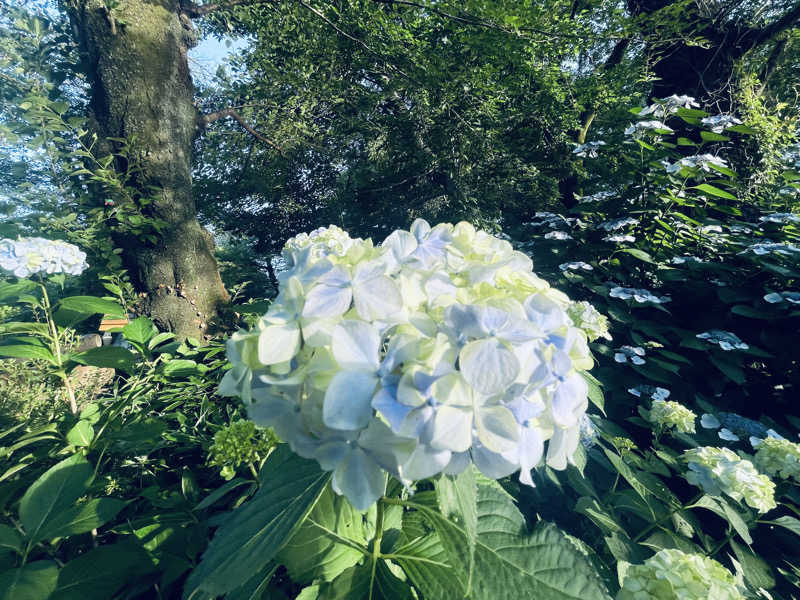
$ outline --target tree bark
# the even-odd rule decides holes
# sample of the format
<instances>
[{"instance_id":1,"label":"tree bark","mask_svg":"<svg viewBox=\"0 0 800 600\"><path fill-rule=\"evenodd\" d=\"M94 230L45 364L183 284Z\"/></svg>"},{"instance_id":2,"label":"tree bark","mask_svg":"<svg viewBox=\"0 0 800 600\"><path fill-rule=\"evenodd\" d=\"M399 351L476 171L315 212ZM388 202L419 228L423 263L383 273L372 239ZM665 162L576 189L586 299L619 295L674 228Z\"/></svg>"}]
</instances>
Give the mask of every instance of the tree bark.
<instances>
[{"instance_id":1,"label":"tree bark","mask_svg":"<svg viewBox=\"0 0 800 600\"><path fill-rule=\"evenodd\" d=\"M64 0L77 38L84 53L86 74L90 85L90 110L104 153L120 150L114 138L125 138L129 143L129 155L118 158L120 168L133 166L128 184L134 190L128 201L144 219L156 219L163 227L148 240L121 229L115 236L115 241L122 250L122 259L142 300L142 310L162 328L173 331L180 337L199 337L207 332L220 306L229 299L218 272L212 236L199 224L192 192L191 169L192 142L197 130L197 112L193 102L193 84L188 68L187 51L195 42L194 29L189 19L181 14L179 0L125 0L109 13L103 0Z\"/></svg>"}]
</instances>

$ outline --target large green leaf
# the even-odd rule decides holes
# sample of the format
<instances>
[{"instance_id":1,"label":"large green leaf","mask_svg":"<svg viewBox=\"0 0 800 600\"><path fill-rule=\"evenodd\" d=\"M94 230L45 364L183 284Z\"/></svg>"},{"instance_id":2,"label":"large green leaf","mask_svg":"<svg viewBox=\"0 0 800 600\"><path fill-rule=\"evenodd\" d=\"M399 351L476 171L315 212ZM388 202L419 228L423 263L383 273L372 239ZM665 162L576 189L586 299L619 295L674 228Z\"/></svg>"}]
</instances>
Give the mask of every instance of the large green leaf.
<instances>
[{"instance_id":1,"label":"large green leaf","mask_svg":"<svg viewBox=\"0 0 800 600\"><path fill-rule=\"evenodd\" d=\"M281 445L271 455L260 474L262 486L252 498L233 512L217 531L197 568L193 571L184 590L184 598L195 598L195 591L219 595L231 591L263 569L292 536L311 510L323 491L330 477L329 473L321 471L317 463L294 455L286 445Z\"/></svg>"},{"instance_id":2,"label":"large green leaf","mask_svg":"<svg viewBox=\"0 0 800 600\"><path fill-rule=\"evenodd\" d=\"M435 531L407 543L393 552L393 560L399 564L410 580L426 600L449 600L463 597L464 590L457 578L456 571L447 563L448 557ZM411 528L404 527L404 531Z\"/></svg>"},{"instance_id":3,"label":"large green leaf","mask_svg":"<svg viewBox=\"0 0 800 600\"><path fill-rule=\"evenodd\" d=\"M468 559L468 568L466 586L466 595L469 597L474 568L475 547L477 539L477 526L478 522L477 503L478 489L474 467L471 465L456 477L442 475L435 483L440 510L443 515L452 521L462 526L467 540Z\"/></svg>"},{"instance_id":4,"label":"large green leaf","mask_svg":"<svg viewBox=\"0 0 800 600\"><path fill-rule=\"evenodd\" d=\"M21 500L19 511L22 524L28 539L40 539L40 533L53 520L57 518L62 510L71 506L79 497L85 493L93 476L93 469L83 456L76 454L56 464L39 477L28 489Z\"/></svg>"},{"instance_id":5,"label":"large green leaf","mask_svg":"<svg viewBox=\"0 0 800 600\"><path fill-rule=\"evenodd\" d=\"M309 515L291 539L278 555L277 560L287 568L292 580L304 585L318 578L330 582L346 569L355 565L364 555L360 548L366 549L366 541L362 514L355 510L345 498L336 494L327 486Z\"/></svg>"},{"instance_id":6,"label":"large green leaf","mask_svg":"<svg viewBox=\"0 0 800 600\"><path fill-rule=\"evenodd\" d=\"M88 532L101 526L113 519L126 505L124 501L111 498L96 499L62 510L49 519L33 541L52 539Z\"/></svg>"},{"instance_id":7,"label":"large green leaf","mask_svg":"<svg viewBox=\"0 0 800 600\"><path fill-rule=\"evenodd\" d=\"M147 341L158 333L158 330L149 318L142 316L130 322L122 328L122 332L125 339L130 342L143 347Z\"/></svg>"},{"instance_id":8,"label":"large green leaf","mask_svg":"<svg viewBox=\"0 0 800 600\"><path fill-rule=\"evenodd\" d=\"M112 368L129 374L133 372L135 368L136 357L131 351L121 347L115 346L103 346L101 347L93 348L86 351L70 355L69 359L80 364L106 368Z\"/></svg>"},{"instance_id":9,"label":"large green leaf","mask_svg":"<svg viewBox=\"0 0 800 600\"><path fill-rule=\"evenodd\" d=\"M113 317L124 318L127 316L125 310L116 302L91 296L73 296L60 299L59 306L65 310L90 316L96 314L108 315Z\"/></svg>"},{"instance_id":10,"label":"large green leaf","mask_svg":"<svg viewBox=\"0 0 800 600\"><path fill-rule=\"evenodd\" d=\"M16 282L12 283L6 282L0 283L0 300L7 304L15 302L19 296L24 295L36 288L38 284L26 279L20 279Z\"/></svg>"},{"instance_id":11,"label":"large green leaf","mask_svg":"<svg viewBox=\"0 0 800 600\"><path fill-rule=\"evenodd\" d=\"M51 351L45 346L39 343L13 343L11 344L0 345L0 357L6 357L28 359L36 359L45 360L51 363L55 364L55 358Z\"/></svg>"},{"instance_id":12,"label":"large green leaf","mask_svg":"<svg viewBox=\"0 0 800 600\"><path fill-rule=\"evenodd\" d=\"M0 600L47 600L55 588L59 572L56 562L45 560L25 564L23 567L0 573Z\"/></svg>"},{"instance_id":13,"label":"large green leaf","mask_svg":"<svg viewBox=\"0 0 800 600\"><path fill-rule=\"evenodd\" d=\"M339 575L332 583L322 584L319 589L317 597L320 600L414 600L408 582L399 579L391 570L388 563L384 560L378 559L373 573L371 560L365 560L364 564L351 567Z\"/></svg>"},{"instance_id":14,"label":"large green leaf","mask_svg":"<svg viewBox=\"0 0 800 600\"><path fill-rule=\"evenodd\" d=\"M56 590L49 600L106 600L113 597L115 593L129 582L153 569L152 563L145 551L135 545L126 543L116 543L95 548L67 563L62 569L58 577Z\"/></svg>"},{"instance_id":15,"label":"large green leaf","mask_svg":"<svg viewBox=\"0 0 800 600\"><path fill-rule=\"evenodd\" d=\"M21 552L22 544L22 538L18 531L7 525L0 524L0 550L12 550L15 552Z\"/></svg>"},{"instance_id":16,"label":"large green leaf","mask_svg":"<svg viewBox=\"0 0 800 600\"><path fill-rule=\"evenodd\" d=\"M475 564L471 600L540 600L544 598L551 600L608 600L610 596L595 568L573 543L552 524L540 523L529 533L524 518L514 504L513 499L496 484L478 486L478 536L475 549ZM459 571L465 574L469 561L467 537L462 525L450 521L437 512L426 507L420 507L435 527L450 562Z\"/></svg>"}]
</instances>

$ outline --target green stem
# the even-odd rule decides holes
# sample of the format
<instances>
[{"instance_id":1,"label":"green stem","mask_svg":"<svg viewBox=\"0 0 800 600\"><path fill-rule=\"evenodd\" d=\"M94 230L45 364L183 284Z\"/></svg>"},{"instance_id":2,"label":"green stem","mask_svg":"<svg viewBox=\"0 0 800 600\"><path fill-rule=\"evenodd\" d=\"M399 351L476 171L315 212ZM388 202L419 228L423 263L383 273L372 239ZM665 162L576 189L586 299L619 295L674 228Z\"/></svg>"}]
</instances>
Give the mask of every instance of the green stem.
<instances>
[{"instance_id":1,"label":"green stem","mask_svg":"<svg viewBox=\"0 0 800 600\"><path fill-rule=\"evenodd\" d=\"M43 302L46 318L50 332L51 345L56 361L56 365L59 371L59 375L63 382L68 395L70 409L73 415L78 414L78 409L75 394L69 378L63 369L63 359L60 346L60 339L57 328L52 315L52 307L44 282L39 282L43 295Z\"/></svg>"},{"instance_id":2,"label":"green stem","mask_svg":"<svg viewBox=\"0 0 800 600\"><path fill-rule=\"evenodd\" d=\"M700 493L691 500L685 505L682 504L681 506L671 511L663 517L652 523L633 538L633 542L637 542L644 537L647 533L660 526L663 522L667 520L677 513L696 503L704 494Z\"/></svg>"},{"instance_id":3,"label":"green stem","mask_svg":"<svg viewBox=\"0 0 800 600\"><path fill-rule=\"evenodd\" d=\"M375 529L375 533L372 542L373 546L372 551L372 563L370 580L369 599L372 600L376 573L377 564L380 557L380 549L383 531L384 511L384 501L387 498L380 498L377 504L377 511Z\"/></svg>"}]
</instances>

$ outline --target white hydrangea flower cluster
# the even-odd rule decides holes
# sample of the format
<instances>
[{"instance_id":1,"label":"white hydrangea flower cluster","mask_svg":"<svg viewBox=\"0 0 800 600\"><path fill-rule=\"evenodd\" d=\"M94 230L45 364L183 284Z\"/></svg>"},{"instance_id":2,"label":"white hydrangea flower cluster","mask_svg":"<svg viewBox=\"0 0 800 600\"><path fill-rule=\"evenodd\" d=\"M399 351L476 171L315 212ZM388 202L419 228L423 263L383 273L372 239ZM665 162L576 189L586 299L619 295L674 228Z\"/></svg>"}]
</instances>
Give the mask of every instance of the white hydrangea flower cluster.
<instances>
[{"instance_id":1,"label":"white hydrangea flower cluster","mask_svg":"<svg viewBox=\"0 0 800 600\"><path fill-rule=\"evenodd\" d=\"M635 236L628 234L612 234L602 238L603 241L620 243L623 242L635 242L636 240Z\"/></svg>"},{"instance_id":2,"label":"white hydrangea flower cluster","mask_svg":"<svg viewBox=\"0 0 800 600\"><path fill-rule=\"evenodd\" d=\"M709 127L712 132L720 134L725 130L735 125L741 125L742 121L732 115L722 114L702 118L701 123Z\"/></svg>"},{"instance_id":3,"label":"white hydrangea flower cluster","mask_svg":"<svg viewBox=\"0 0 800 600\"><path fill-rule=\"evenodd\" d=\"M635 347L628 345L623 345L615 352L614 357L615 362L620 363L625 363L629 361L629 359L632 364L639 365L645 364L646 360L642 358L646 353L643 347Z\"/></svg>"},{"instance_id":4,"label":"white hydrangea flower cluster","mask_svg":"<svg viewBox=\"0 0 800 600\"><path fill-rule=\"evenodd\" d=\"M760 474L749 460L743 459L730 449L704 446L684 451L683 457L688 463L689 468L686 477L690 483L699 487L706 493L713 496L719 496L724 493L737 501L744 501L750 506L763 513L776 507L774 495L775 485L766 475Z\"/></svg>"},{"instance_id":5,"label":"white hydrangea flower cluster","mask_svg":"<svg viewBox=\"0 0 800 600\"><path fill-rule=\"evenodd\" d=\"M636 136L639 134L649 131L654 131L657 133L674 133L674 130L661 121L655 120L647 120L645 121L639 121L634 124L632 124L624 130L624 134Z\"/></svg>"},{"instance_id":6,"label":"white hydrangea flower cluster","mask_svg":"<svg viewBox=\"0 0 800 600\"><path fill-rule=\"evenodd\" d=\"M617 196L616 192L610 191L600 191L593 194L579 197L576 198L579 203L587 203L602 202Z\"/></svg>"},{"instance_id":7,"label":"white hydrangea flower cluster","mask_svg":"<svg viewBox=\"0 0 800 600\"><path fill-rule=\"evenodd\" d=\"M657 296L648 290L644 289L615 286L610 289L609 296L613 298L618 298L624 300L632 299L639 303L651 302L655 304L660 304L670 302L671 298L668 296Z\"/></svg>"},{"instance_id":8,"label":"white hydrangea flower cluster","mask_svg":"<svg viewBox=\"0 0 800 600\"><path fill-rule=\"evenodd\" d=\"M718 167L727 168L728 164L725 160L708 153L691 157L686 157L667 165L665 170L669 173L678 173L685 169L692 170L699 169L705 172L711 172L712 165Z\"/></svg>"},{"instance_id":9,"label":"white hydrangea flower cluster","mask_svg":"<svg viewBox=\"0 0 800 600\"><path fill-rule=\"evenodd\" d=\"M731 332L720 330L712 330L695 335L697 338L705 340L710 343L718 345L721 349L726 351L739 350L749 350L749 345L742 341L738 336Z\"/></svg>"},{"instance_id":10,"label":"white hydrangea flower cluster","mask_svg":"<svg viewBox=\"0 0 800 600\"><path fill-rule=\"evenodd\" d=\"M220 394L241 396L253 421L272 428L298 455L317 460L324 470L333 471L332 488L364 511L383 493L386 472L406 484L442 473L458 473L472 463L488 477L499 478L519 470L521 482L532 485L531 469L544 462L555 469L566 469L579 443L581 418L587 408L588 388L581 372L592 367L586 332L575 325L569 313L571 300L532 272L532 261L506 242L466 223L431 225L418 219L408 231L396 230L377 248L368 240L352 239L332 227L288 241L282 255L289 269L280 274L280 294L252 331L238 331L228 342L228 358L233 365L220 384Z\"/></svg>"},{"instance_id":11,"label":"white hydrangea flower cluster","mask_svg":"<svg viewBox=\"0 0 800 600\"><path fill-rule=\"evenodd\" d=\"M561 271L565 271L569 270L572 271L581 270L590 271L594 268L589 264L585 262L581 261L575 261L563 263L558 266Z\"/></svg>"},{"instance_id":12,"label":"white hydrangea flower cluster","mask_svg":"<svg viewBox=\"0 0 800 600\"><path fill-rule=\"evenodd\" d=\"M671 394L670 390L660 387L656 387L648 385L640 385L627 390L628 392L637 397L646 396L653 400L666 400Z\"/></svg>"},{"instance_id":13,"label":"white hydrangea flower cluster","mask_svg":"<svg viewBox=\"0 0 800 600\"><path fill-rule=\"evenodd\" d=\"M765 295L764 300L769 303L774 304L786 301L792 304L800 304L800 292L785 291L783 292L773 292Z\"/></svg>"},{"instance_id":14,"label":"white hydrangea flower cluster","mask_svg":"<svg viewBox=\"0 0 800 600\"><path fill-rule=\"evenodd\" d=\"M638 219L631 217L625 217L616 219L603 222L597 225L597 228L603 229L610 232L620 229L629 225L636 225L640 222Z\"/></svg>"},{"instance_id":15,"label":"white hydrangea flower cluster","mask_svg":"<svg viewBox=\"0 0 800 600\"><path fill-rule=\"evenodd\" d=\"M25 278L37 273L46 274L64 273L74 275L79 275L89 266L86 262L86 254L74 245L58 240L49 240L38 237L28 237L16 240L6 239L0 240L0 267L13 273L16 277Z\"/></svg>"},{"instance_id":16,"label":"white hydrangea flower cluster","mask_svg":"<svg viewBox=\"0 0 800 600\"><path fill-rule=\"evenodd\" d=\"M694 97L686 95L678 95L674 94L668 97L656 100L656 102L640 110L638 114L640 116L652 115L662 119L677 112L680 107L686 108L699 107Z\"/></svg>"},{"instance_id":17,"label":"white hydrangea flower cluster","mask_svg":"<svg viewBox=\"0 0 800 600\"><path fill-rule=\"evenodd\" d=\"M763 439L752 439L751 442L756 450L754 461L755 465L763 472L773 477L777 475L785 479L792 478L800 484L800 444L792 442L784 438L770 436Z\"/></svg>"},{"instance_id":18,"label":"white hydrangea flower cluster","mask_svg":"<svg viewBox=\"0 0 800 600\"><path fill-rule=\"evenodd\" d=\"M658 399L652 401L652 405L649 413L650 421L665 429L675 428L675 430L681 433L695 433L695 426L696 414L692 411L678 402Z\"/></svg>"},{"instance_id":19,"label":"white hydrangea flower cluster","mask_svg":"<svg viewBox=\"0 0 800 600\"><path fill-rule=\"evenodd\" d=\"M713 559L697 554L685 553L677 549L663 549L640 565L620 564L620 571L622 587L615 600L744 600L744 587L727 568Z\"/></svg>"},{"instance_id":20,"label":"white hydrangea flower cluster","mask_svg":"<svg viewBox=\"0 0 800 600\"><path fill-rule=\"evenodd\" d=\"M597 158L599 148L607 144L603 141L593 141L577 145L573 151L574 154L580 157Z\"/></svg>"},{"instance_id":21,"label":"white hydrangea flower cluster","mask_svg":"<svg viewBox=\"0 0 800 600\"><path fill-rule=\"evenodd\" d=\"M584 301L571 303L567 310L569 316L572 320L574 326L584 331L590 342L600 338L611 340L612 338L609 332L609 321L607 317L599 312L591 303Z\"/></svg>"},{"instance_id":22,"label":"white hydrangea flower cluster","mask_svg":"<svg viewBox=\"0 0 800 600\"><path fill-rule=\"evenodd\" d=\"M772 213L761 217L760 216L759 221L779 224L800 223L800 214L790 213Z\"/></svg>"}]
</instances>

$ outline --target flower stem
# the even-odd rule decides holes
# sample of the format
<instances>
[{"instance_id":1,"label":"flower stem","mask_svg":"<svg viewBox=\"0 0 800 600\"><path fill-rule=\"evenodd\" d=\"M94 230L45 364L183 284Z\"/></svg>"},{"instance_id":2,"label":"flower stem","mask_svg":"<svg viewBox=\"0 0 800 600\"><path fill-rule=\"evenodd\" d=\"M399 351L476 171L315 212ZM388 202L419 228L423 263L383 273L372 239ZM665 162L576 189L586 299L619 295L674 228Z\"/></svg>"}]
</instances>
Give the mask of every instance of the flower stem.
<instances>
[{"instance_id":1,"label":"flower stem","mask_svg":"<svg viewBox=\"0 0 800 600\"><path fill-rule=\"evenodd\" d=\"M73 388L68 376L63 370L63 358L61 353L60 340L57 327L54 321L52 313L52 307L44 282L39 283L42 290L45 314L50 332L51 345L56 361L56 365L59 370L59 375L62 380L68 396L71 413L74 415L78 413L76 398Z\"/></svg>"},{"instance_id":2,"label":"flower stem","mask_svg":"<svg viewBox=\"0 0 800 600\"><path fill-rule=\"evenodd\" d=\"M372 542L372 560L369 595L368 598L372 600L373 596L374 585L376 574L377 563L381 556L380 549L383 531L384 511L384 501L387 498L381 498L377 503L377 510L375 528L375 533Z\"/></svg>"}]
</instances>

